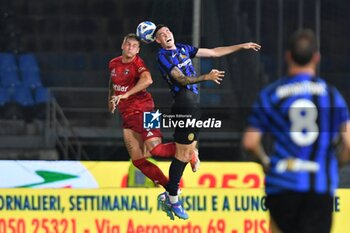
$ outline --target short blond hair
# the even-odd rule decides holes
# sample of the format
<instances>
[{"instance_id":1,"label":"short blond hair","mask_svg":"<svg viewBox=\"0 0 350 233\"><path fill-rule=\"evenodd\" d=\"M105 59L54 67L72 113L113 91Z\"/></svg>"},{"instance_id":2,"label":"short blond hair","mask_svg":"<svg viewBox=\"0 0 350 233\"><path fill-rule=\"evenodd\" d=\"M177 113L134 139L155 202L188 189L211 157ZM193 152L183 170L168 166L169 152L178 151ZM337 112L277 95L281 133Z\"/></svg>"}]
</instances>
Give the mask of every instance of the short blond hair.
<instances>
[{"instance_id":1,"label":"short blond hair","mask_svg":"<svg viewBox=\"0 0 350 233\"><path fill-rule=\"evenodd\" d=\"M141 42L139 37L134 33L131 33L127 34L125 37L124 35L123 43L128 39L133 39L137 41L138 41L139 45L140 46L141 46Z\"/></svg>"}]
</instances>

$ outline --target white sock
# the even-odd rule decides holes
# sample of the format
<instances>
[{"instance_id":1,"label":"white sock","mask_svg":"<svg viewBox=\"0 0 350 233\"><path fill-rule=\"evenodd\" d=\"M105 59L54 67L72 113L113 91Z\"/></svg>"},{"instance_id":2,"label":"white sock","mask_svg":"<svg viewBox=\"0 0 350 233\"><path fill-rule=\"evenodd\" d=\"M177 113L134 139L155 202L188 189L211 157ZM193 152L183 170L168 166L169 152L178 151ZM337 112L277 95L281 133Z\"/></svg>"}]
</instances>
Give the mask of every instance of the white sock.
<instances>
[{"instance_id":1,"label":"white sock","mask_svg":"<svg viewBox=\"0 0 350 233\"><path fill-rule=\"evenodd\" d=\"M178 200L179 200L177 195L175 196L173 196L169 195L170 204L171 202L173 204L178 202Z\"/></svg>"}]
</instances>

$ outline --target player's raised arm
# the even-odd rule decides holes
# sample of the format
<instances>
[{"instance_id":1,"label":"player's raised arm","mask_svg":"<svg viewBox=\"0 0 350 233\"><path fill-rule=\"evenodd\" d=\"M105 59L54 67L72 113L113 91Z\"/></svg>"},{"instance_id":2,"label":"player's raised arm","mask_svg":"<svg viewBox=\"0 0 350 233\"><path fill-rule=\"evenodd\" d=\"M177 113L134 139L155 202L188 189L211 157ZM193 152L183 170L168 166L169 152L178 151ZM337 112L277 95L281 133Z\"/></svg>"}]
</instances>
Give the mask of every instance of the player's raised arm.
<instances>
[{"instance_id":1,"label":"player's raised arm","mask_svg":"<svg viewBox=\"0 0 350 233\"><path fill-rule=\"evenodd\" d=\"M219 57L227 55L238 51L244 49L251 49L255 51L259 51L261 48L261 46L259 44L251 42L246 42L248 43L244 43L235 45L219 47L214 48L210 49L206 48L199 48L197 53L196 56L197 57Z\"/></svg>"},{"instance_id":2,"label":"player's raised arm","mask_svg":"<svg viewBox=\"0 0 350 233\"><path fill-rule=\"evenodd\" d=\"M171 71L171 76L179 83L183 86L185 86L189 84L193 84L202 82L207 81L212 81L218 84L221 84L222 78L224 77L225 73L225 71L220 71L215 69L211 70L211 72L207 74L201 75L197 77L193 77L184 75L182 71L177 67L174 67Z\"/></svg>"}]
</instances>

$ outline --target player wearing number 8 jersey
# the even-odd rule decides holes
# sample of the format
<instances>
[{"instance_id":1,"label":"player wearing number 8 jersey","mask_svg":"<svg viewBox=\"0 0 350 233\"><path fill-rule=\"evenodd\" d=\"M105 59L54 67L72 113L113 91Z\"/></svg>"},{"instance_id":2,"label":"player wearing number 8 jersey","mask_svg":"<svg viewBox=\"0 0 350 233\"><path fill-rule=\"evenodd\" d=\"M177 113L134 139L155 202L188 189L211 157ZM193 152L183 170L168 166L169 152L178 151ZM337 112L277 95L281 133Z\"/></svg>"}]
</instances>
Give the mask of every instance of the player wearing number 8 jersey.
<instances>
[{"instance_id":1,"label":"player wearing number 8 jersey","mask_svg":"<svg viewBox=\"0 0 350 233\"><path fill-rule=\"evenodd\" d=\"M349 125L348 109L346 103L338 91L316 75L316 67L320 59L314 34L309 30L304 30L295 33L291 38L286 57L288 65L288 75L281 79L269 85L261 91L257 100L253 106L252 113L249 119L249 126L243 138L243 147L258 157L263 165L266 172L266 186L267 200L266 204L270 211L274 232L294 233L313 232L317 233L330 232L332 216L332 198L338 182L338 163L335 151L335 141L341 136L347 149L340 155L342 160L349 160L350 141L349 130L345 130ZM261 145L261 138L264 133L271 133L275 143L273 154L269 158L265 153Z\"/></svg>"}]
</instances>

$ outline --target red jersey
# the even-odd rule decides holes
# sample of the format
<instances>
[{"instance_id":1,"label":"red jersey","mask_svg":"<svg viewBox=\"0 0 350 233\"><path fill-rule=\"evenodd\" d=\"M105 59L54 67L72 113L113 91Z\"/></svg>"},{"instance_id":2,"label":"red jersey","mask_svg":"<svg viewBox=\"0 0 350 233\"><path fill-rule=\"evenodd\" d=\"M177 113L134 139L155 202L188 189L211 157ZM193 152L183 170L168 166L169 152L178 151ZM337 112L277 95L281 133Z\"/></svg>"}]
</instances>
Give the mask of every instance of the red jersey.
<instances>
[{"instance_id":1,"label":"red jersey","mask_svg":"<svg viewBox=\"0 0 350 233\"><path fill-rule=\"evenodd\" d=\"M117 57L113 59L109 62L110 76L114 91L114 95L120 95L124 94L135 86L139 79L142 73L148 70L143 61L137 54L132 61L128 63L122 63L122 56ZM133 112L142 111L152 111L154 108L154 104L152 95L145 90L143 90L130 96L126 99L120 101L117 107L119 111L122 115L127 115Z\"/></svg>"}]
</instances>

